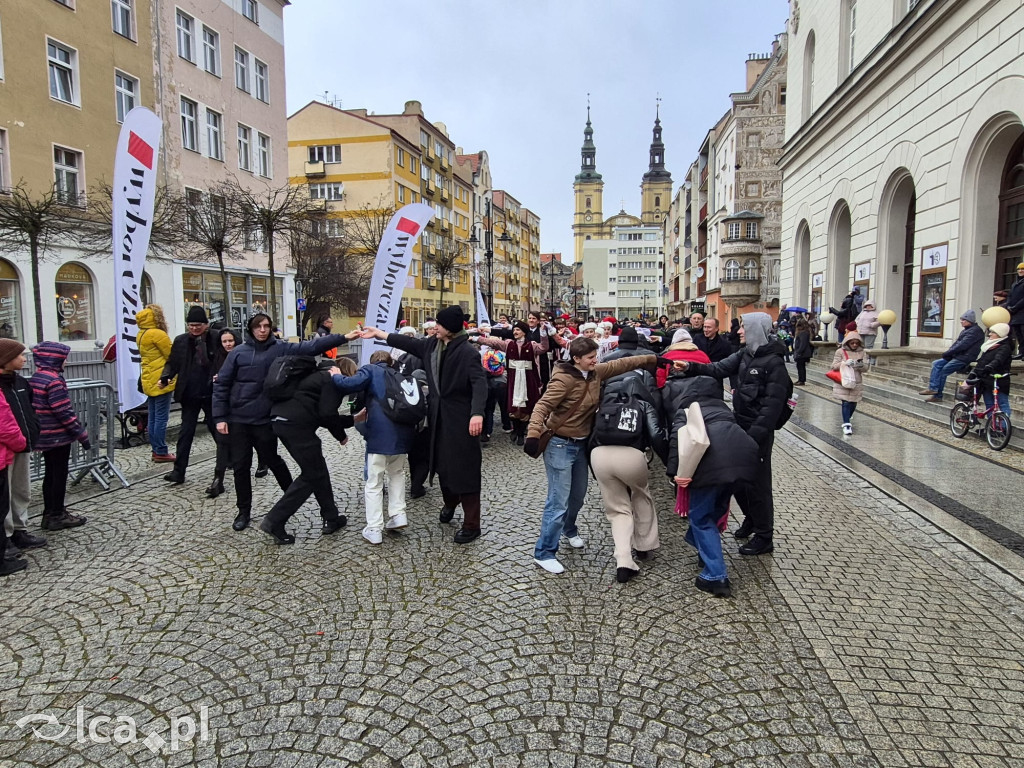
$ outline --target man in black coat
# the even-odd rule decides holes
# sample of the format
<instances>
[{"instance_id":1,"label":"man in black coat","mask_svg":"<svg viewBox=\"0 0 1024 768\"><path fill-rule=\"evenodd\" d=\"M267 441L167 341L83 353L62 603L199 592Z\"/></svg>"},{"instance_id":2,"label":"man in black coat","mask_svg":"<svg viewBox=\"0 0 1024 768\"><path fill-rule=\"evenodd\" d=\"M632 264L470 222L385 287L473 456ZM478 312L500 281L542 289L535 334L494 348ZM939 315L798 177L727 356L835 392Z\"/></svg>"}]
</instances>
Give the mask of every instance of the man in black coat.
<instances>
[{"instance_id":1,"label":"man in black coat","mask_svg":"<svg viewBox=\"0 0 1024 768\"><path fill-rule=\"evenodd\" d=\"M1011 314L1010 327L1017 344L1015 359L1024 359L1024 262L1020 262L1016 268L1017 279L1011 287L1006 302L1006 308Z\"/></svg>"},{"instance_id":2,"label":"man in black coat","mask_svg":"<svg viewBox=\"0 0 1024 768\"><path fill-rule=\"evenodd\" d=\"M177 377L173 398L181 406L181 425L176 446L174 469L165 475L163 479L176 484L184 483L187 467L200 413L204 414L207 427L216 440L212 414L212 393L213 361L219 346L219 331L210 330L207 314L202 306L195 305L190 308L186 318L187 332L179 335L173 341L170 354L161 375L161 385L165 386L172 379Z\"/></svg>"},{"instance_id":3,"label":"man in black coat","mask_svg":"<svg viewBox=\"0 0 1024 768\"><path fill-rule=\"evenodd\" d=\"M733 494L747 518L734 535L739 538L755 534L750 542L740 548L740 554L757 555L773 552L774 512L771 461L776 423L787 404L790 382L784 359L786 347L771 335L772 321L767 313L754 312L743 315L739 333L743 349L715 364L681 363L687 375L711 376L720 380L735 375L738 383L733 392L733 408L737 423L757 442L760 462L757 476L751 483L738 483Z\"/></svg>"},{"instance_id":4,"label":"man in black coat","mask_svg":"<svg viewBox=\"0 0 1024 768\"><path fill-rule=\"evenodd\" d=\"M437 314L437 334L431 338L417 339L369 327L364 330L362 338L385 340L388 345L415 355L424 361L429 394L430 473L438 475L444 502L439 518L442 523L451 522L458 504L462 505L464 516L462 527L454 536L455 543L467 543L479 537L482 452L479 437L483 428L483 417L487 394L487 383L477 350L471 345L464 329L465 315L460 306L449 306Z\"/></svg>"},{"instance_id":5,"label":"man in black coat","mask_svg":"<svg viewBox=\"0 0 1024 768\"><path fill-rule=\"evenodd\" d=\"M720 328L718 319L710 316L703 321L703 346L698 345L708 356L712 363L718 362L733 354L732 346L719 332Z\"/></svg>"}]
</instances>

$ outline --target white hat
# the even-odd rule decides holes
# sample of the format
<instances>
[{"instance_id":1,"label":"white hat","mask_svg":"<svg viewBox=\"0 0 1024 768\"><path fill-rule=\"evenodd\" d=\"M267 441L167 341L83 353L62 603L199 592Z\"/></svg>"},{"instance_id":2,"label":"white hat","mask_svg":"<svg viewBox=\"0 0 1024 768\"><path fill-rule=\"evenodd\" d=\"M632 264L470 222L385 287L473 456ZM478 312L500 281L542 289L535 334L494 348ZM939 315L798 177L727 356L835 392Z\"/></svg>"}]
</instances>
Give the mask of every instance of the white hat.
<instances>
[{"instance_id":1,"label":"white hat","mask_svg":"<svg viewBox=\"0 0 1024 768\"><path fill-rule=\"evenodd\" d=\"M436 322L432 320L431 320L424 322L423 326L424 330L431 328L436 327Z\"/></svg>"},{"instance_id":2,"label":"white hat","mask_svg":"<svg viewBox=\"0 0 1024 768\"><path fill-rule=\"evenodd\" d=\"M579 329L581 333L590 330L595 330L596 332L597 327L596 323L589 322L581 325Z\"/></svg>"},{"instance_id":3,"label":"white hat","mask_svg":"<svg viewBox=\"0 0 1024 768\"><path fill-rule=\"evenodd\" d=\"M400 334L407 335L415 336L417 332L416 327L409 325L402 327L399 331Z\"/></svg>"}]
</instances>

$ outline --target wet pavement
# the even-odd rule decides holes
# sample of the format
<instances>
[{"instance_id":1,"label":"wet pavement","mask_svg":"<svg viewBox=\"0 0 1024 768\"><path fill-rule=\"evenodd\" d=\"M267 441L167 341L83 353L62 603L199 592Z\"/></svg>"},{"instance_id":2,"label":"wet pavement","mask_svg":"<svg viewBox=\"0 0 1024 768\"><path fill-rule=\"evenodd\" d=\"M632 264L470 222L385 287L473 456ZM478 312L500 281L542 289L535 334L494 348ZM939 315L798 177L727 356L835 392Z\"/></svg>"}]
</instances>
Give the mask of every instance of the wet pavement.
<instances>
[{"instance_id":1,"label":"wet pavement","mask_svg":"<svg viewBox=\"0 0 1024 768\"><path fill-rule=\"evenodd\" d=\"M498 435L485 450L484 537L467 546L452 544L453 525L438 525L439 492L410 503L410 527L373 548L360 537L362 442L327 445L337 496L351 523L334 537L320 537L314 505L306 504L290 526L299 539L293 547L276 547L256 528L234 534L231 493L210 502L203 495L211 463L196 465L186 486L168 486L140 459L132 489L93 495L83 487L73 505L91 516L84 528L52 534L49 548L29 552L30 569L3 580L4 650L0 657L0 765L21 766L720 766L1024 766L1024 584L918 513L912 495L886 493L891 476L872 484L854 470L867 458L938 494L920 505L946 501L991 512L994 524L1019 534L1022 526L1005 499L1024 488L1019 474L858 413L853 438L838 437L838 405L804 393L793 430L779 433L775 451L777 530L775 555L744 559L729 534L724 547L736 598L722 601L695 590L696 562L662 473L652 474L663 545L628 585L615 584L611 540L594 483L580 519L586 548L560 552L567 573L552 577L531 564L545 488L543 467ZM270 478L255 482L255 509L266 511L280 493Z\"/></svg>"}]
</instances>

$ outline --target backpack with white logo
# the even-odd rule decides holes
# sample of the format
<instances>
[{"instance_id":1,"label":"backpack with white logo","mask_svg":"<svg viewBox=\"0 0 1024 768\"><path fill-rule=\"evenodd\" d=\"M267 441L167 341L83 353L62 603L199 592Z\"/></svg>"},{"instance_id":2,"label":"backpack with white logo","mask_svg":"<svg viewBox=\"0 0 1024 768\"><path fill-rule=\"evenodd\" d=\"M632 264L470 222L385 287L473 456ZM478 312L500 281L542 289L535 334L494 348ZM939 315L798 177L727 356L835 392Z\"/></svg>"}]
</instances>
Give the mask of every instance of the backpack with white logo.
<instances>
[{"instance_id":1,"label":"backpack with white logo","mask_svg":"<svg viewBox=\"0 0 1024 768\"><path fill-rule=\"evenodd\" d=\"M613 398L608 398L603 401L597 413L591 439L593 446L609 445L638 446L644 443L645 428L643 412L636 396L620 392Z\"/></svg>"},{"instance_id":2,"label":"backpack with white logo","mask_svg":"<svg viewBox=\"0 0 1024 768\"><path fill-rule=\"evenodd\" d=\"M392 421L398 424L413 426L421 422L427 415L426 386L411 375L403 375L393 368L385 367L385 397L380 403L384 414Z\"/></svg>"}]
</instances>

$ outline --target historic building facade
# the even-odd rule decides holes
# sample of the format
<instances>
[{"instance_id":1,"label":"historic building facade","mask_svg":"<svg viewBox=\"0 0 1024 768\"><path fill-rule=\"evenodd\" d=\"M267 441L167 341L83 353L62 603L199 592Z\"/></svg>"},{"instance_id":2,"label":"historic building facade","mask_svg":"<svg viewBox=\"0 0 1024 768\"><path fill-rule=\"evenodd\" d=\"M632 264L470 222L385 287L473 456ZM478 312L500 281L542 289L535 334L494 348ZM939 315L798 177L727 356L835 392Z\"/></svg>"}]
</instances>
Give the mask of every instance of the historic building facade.
<instances>
[{"instance_id":1,"label":"historic building facade","mask_svg":"<svg viewBox=\"0 0 1024 768\"><path fill-rule=\"evenodd\" d=\"M856 284L882 308L898 315L889 343L939 349L959 332L958 317L966 310L990 307L993 290L1007 286L1024 251L1024 75L1020 50L1024 32L1024 8L1013 0L842 0L791 0L789 96L782 167L786 186L782 231L782 296L788 303L817 309L836 305Z\"/></svg>"}]
</instances>

